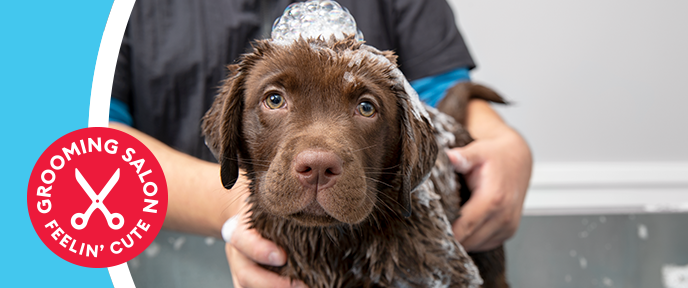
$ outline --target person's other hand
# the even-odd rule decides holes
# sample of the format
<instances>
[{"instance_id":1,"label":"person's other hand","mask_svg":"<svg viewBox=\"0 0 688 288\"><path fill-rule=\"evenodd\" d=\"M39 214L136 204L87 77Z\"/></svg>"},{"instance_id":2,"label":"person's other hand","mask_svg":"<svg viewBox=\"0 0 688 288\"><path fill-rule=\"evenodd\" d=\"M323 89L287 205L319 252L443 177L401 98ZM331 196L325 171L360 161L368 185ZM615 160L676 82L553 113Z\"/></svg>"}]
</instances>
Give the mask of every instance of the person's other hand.
<instances>
[{"instance_id":1,"label":"person's other hand","mask_svg":"<svg viewBox=\"0 0 688 288\"><path fill-rule=\"evenodd\" d=\"M302 282L298 281L291 282L289 278L281 277L276 273L267 270L258 265L258 263L274 266L281 266L286 264L286 253L274 243L264 238L254 229L249 229L248 218L248 205L245 205L240 211L239 222L235 230L225 248L235 288L255 288L268 287L273 288L306 287Z\"/></svg>"},{"instance_id":2,"label":"person's other hand","mask_svg":"<svg viewBox=\"0 0 688 288\"><path fill-rule=\"evenodd\" d=\"M469 188L472 192L471 196L461 209L461 216L452 224L456 239L469 251L474 252L486 251L496 248L515 233L520 221L522 208L529 182L532 166L532 158L531 153L524 139L511 128L505 126L497 131L491 131L490 135L477 140L464 147L451 149L447 152L451 161L457 172L464 174Z\"/></svg>"}]
</instances>

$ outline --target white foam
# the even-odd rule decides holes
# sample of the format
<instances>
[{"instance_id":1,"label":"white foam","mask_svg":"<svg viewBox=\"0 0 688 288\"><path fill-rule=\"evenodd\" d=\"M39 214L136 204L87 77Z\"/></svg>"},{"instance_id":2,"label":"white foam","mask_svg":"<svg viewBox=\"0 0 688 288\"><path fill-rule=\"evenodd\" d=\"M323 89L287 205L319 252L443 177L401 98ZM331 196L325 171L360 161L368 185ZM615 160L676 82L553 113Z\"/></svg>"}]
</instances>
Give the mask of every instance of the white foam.
<instances>
[{"instance_id":1,"label":"white foam","mask_svg":"<svg viewBox=\"0 0 688 288\"><path fill-rule=\"evenodd\" d=\"M323 37L326 39L333 37L337 39L344 39L346 35L356 35L356 39L360 41L364 39L362 32L357 29L356 23L354 18L347 9L342 7L336 1L318 0L313 0L304 2L297 2L290 5L284 10L283 15L274 22L271 35L272 40L277 43L289 44L301 37L305 39Z\"/></svg>"},{"instance_id":2,"label":"white foam","mask_svg":"<svg viewBox=\"0 0 688 288\"><path fill-rule=\"evenodd\" d=\"M349 72L348 71L344 73L343 77L345 81L351 83L355 81L355 79L353 75Z\"/></svg>"}]
</instances>

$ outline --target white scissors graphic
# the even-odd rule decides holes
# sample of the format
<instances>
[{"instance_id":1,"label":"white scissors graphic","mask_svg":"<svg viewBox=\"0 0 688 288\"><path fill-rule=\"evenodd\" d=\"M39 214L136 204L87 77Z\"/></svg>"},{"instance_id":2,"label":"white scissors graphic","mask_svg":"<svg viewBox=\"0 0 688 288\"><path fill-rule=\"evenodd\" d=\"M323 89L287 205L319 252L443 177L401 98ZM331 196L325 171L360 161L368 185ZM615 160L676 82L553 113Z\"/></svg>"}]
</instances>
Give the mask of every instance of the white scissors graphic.
<instances>
[{"instance_id":1,"label":"white scissors graphic","mask_svg":"<svg viewBox=\"0 0 688 288\"><path fill-rule=\"evenodd\" d=\"M72 216L71 221L72 226L77 230L81 230L86 227L88 221L92 213L96 209L100 209L106 218L109 226L111 229L116 230L120 229L124 225L124 220L121 214L117 213L110 213L102 202L112 189L119 179L120 173L119 167L98 195L94 191L79 171L78 169L75 169L75 173L76 179L82 188L90 198L93 201L85 213L76 213ZM77 219L79 219L81 223L77 225ZM114 224L114 219L118 220L117 224Z\"/></svg>"}]
</instances>

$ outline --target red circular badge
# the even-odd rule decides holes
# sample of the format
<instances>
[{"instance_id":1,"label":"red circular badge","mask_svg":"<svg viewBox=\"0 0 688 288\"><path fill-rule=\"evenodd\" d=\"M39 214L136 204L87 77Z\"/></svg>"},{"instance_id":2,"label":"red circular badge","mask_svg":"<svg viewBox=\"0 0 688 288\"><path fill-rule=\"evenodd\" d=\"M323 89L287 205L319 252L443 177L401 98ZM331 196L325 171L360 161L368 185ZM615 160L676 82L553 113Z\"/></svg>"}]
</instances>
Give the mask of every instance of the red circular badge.
<instances>
[{"instance_id":1,"label":"red circular badge","mask_svg":"<svg viewBox=\"0 0 688 288\"><path fill-rule=\"evenodd\" d=\"M28 189L28 210L35 231L48 248L61 258L77 265L95 268L110 267L126 262L144 251L154 239L163 225L168 203L167 187L162 168L152 153L137 139L123 132L109 128L85 128L67 134L50 145L39 158L30 177Z\"/></svg>"}]
</instances>

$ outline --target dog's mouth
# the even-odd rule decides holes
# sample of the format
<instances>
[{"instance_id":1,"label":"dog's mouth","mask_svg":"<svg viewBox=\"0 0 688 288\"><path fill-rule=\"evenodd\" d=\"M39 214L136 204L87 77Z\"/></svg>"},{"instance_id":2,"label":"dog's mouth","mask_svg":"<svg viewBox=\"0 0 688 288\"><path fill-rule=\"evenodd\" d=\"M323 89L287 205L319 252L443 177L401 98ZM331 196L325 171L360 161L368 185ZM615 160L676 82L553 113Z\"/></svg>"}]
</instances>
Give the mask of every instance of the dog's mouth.
<instances>
[{"instance_id":1,"label":"dog's mouth","mask_svg":"<svg viewBox=\"0 0 688 288\"><path fill-rule=\"evenodd\" d=\"M327 214L314 214L303 210L288 216L298 222L302 225L307 226L329 226L340 222L333 217Z\"/></svg>"},{"instance_id":2,"label":"dog's mouth","mask_svg":"<svg viewBox=\"0 0 688 288\"><path fill-rule=\"evenodd\" d=\"M329 216L325 210L317 201L318 200L313 200L309 205L304 208L301 212L308 215L321 216Z\"/></svg>"},{"instance_id":3,"label":"dog's mouth","mask_svg":"<svg viewBox=\"0 0 688 288\"><path fill-rule=\"evenodd\" d=\"M341 222L336 219L328 214L324 208L315 199L304 208L298 212L294 213L290 215L293 219L299 222L303 225L310 226L326 226Z\"/></svg>"}]
</instances>

